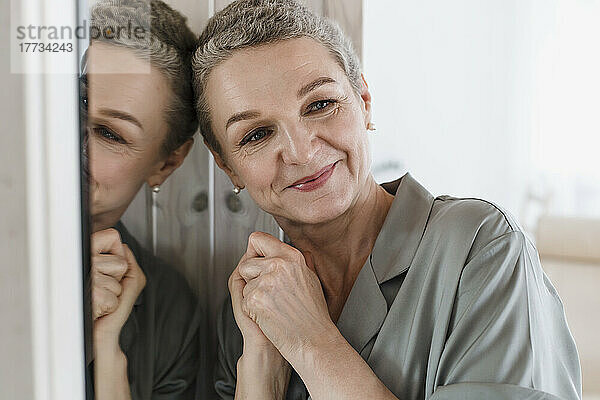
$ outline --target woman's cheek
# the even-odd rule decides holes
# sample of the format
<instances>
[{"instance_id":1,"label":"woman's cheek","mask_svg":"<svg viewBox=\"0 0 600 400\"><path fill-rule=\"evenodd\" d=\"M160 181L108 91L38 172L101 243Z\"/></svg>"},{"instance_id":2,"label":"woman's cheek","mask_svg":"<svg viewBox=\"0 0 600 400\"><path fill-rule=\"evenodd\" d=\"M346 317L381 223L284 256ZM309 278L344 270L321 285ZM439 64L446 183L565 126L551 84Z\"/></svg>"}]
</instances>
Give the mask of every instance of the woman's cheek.
<instances>
[{"instance_id":1,"label":"woman's cheek","mask_svg":"<svg viewBox=\"0 0 600 400\"><path fill-rule=\"evenodd\" d=\"M144 178L139 176L135 163L121 155L117 155L97 145L95 149L90 149L90 172L93 184L99 192L98 195L104 197L109 195L105 202L116 203L120 203L127 200L137 189L142 182Z\"/></svg>"},{"instance_id":2,"label":"woman's cheek","mask_svg":"<svg viewBox=\"0 0 600 400\"><path fill-rule=\"evenodd\" d=\"M90 172L95 182L102 186L113 186L118 185L119 181L122 181L129 172L126 163L114 156L107 155L104 151L98 149L98 151L91 153L92 156L90 160Z\"/></svg>"},{"instance_id":3,"label":"woman's cheek","mask_svg":"<svg viewBox=\"0 0 600 400\"><path fill-rule=\"evenodd\" d=\"M261 154L240 166L238 170L244 172L241 176L243 183L251 196L262 209L270 209L270 199L272 199L272 193L273 187L278 187L275 181L277 174L277 168L276 160L268 154Z\"/></svg>"},{"instance_id":4,"label":"woman's cheek","mask_svg":"<svg viewBox=\"0 0 600 400\"><path fill-rule=\"evenodd\" d=\"M361 119L356 116L360 114L351 114L347 112L338 114L338 118L335 118L328 127L331 137L330 143L339 151L346 154L349 164L355 164L361 161L356 158L362 158L364 153L368 151L368 140L366 131L363 129Z\"/></svg>"}]
</instances>

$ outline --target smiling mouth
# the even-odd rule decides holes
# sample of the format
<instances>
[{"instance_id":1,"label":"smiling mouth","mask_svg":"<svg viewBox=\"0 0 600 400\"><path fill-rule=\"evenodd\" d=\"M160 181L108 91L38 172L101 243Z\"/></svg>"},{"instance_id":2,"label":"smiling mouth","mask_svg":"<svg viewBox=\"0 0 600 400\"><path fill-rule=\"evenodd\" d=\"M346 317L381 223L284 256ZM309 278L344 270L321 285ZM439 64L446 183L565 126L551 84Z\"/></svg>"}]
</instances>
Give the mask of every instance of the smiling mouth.
<instances>
[{"instance_id":1,"label":"smiling mouth","mask_svg":"<svg viewBox=\"0 0 600 400\"><path fill-rule=\"evenodd\" d=\"M308 191L313 190L323 185L329 178L333 172L334 169L337 162L328 165L320 170L316 173L310 176L305 177L297 181L288 187L289 188L297 189L303 191Z\"/></svg>"}]
</instances>

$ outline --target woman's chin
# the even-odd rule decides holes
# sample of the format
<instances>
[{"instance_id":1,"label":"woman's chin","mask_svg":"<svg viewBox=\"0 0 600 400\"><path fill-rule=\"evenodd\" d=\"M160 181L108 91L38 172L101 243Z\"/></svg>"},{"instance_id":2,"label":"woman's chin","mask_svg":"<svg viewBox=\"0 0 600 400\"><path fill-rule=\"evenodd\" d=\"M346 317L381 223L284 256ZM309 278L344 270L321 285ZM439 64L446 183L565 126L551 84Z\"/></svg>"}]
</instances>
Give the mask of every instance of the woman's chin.
<instances>
[{"instance_id":1,"label":"woman's chin","mask_svg":"<svg viewBox=\"0 0 600 400\"><path fill-rule=\"evenodd\" d=\"M102 207L102 205L91 203L89 211L92 232L109 228L115 226L118 222L126 208L122 209L118 209L110 207Z\"/></svg>"},{"instance_id":2,"label":"woman's chin","mask_svg":"<svg viewBox=\"0 0 600 400\"><path fill-rule=\"evenodd\" d=\"M302 224L313 225L325 223L332 221L346 213L349 207L351 202L338 197L334 198L327 196L322 198L308 202L299 202L295 206L287 207L284 218L285 218L296 224Z\"/></svg>"}]
</instances>

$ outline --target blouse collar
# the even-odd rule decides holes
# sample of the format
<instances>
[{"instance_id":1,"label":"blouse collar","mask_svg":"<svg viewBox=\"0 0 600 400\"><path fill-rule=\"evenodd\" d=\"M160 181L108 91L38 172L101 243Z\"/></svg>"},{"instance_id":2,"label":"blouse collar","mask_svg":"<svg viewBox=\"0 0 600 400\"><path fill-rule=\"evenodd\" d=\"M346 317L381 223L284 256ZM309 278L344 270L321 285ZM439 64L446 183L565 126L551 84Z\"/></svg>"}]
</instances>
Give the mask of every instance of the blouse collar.
<instances>
[{"instance_id":1,"label":"blouse collar","mask_svg":"<svg viewBox=\"0 0 600 400\"><path fill-rule=\"evenodd\" d=\"M377 281L380 284L393 278L407 270L411 264L424 233L435 198L407 172L404 176L394 181L382 184L388 192L395 195L393 202L375 242L371 255L371 260Z\"/></svg>"}]
</instances>

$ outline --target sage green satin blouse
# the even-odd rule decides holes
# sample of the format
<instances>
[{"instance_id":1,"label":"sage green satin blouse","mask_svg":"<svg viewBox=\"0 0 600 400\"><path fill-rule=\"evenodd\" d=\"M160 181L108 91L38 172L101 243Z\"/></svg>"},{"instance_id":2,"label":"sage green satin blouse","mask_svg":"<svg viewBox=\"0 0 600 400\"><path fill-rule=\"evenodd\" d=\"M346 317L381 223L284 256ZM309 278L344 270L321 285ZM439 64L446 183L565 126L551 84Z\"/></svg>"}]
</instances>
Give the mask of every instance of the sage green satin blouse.
<instances>
[{"instance_id":1,"label":"sage green satin blouse","mask_svg":"<svg viewBox=\"0 0 600 400\"><path fill-rule=\"evenodd\" d=\"M422 399L440 400L491 399L581 399L581 378L578 354L558 294L542 270L536 250L510 215L491 203L477 199L462 199L445 196L435 198L407 173L402 179L382 185L395 198L373 248L372 253L359 274L336 325L342 334L368 364L383 383L401 400ZM215 388L221 399L233 399L235 391L236 363L242 352L242 338L233 318L231 303L226 303L218 323L219 361L216 372ZM293 372L286 399L304 400L310 397L299 376Z\"/></svg>"}]
</instances>

